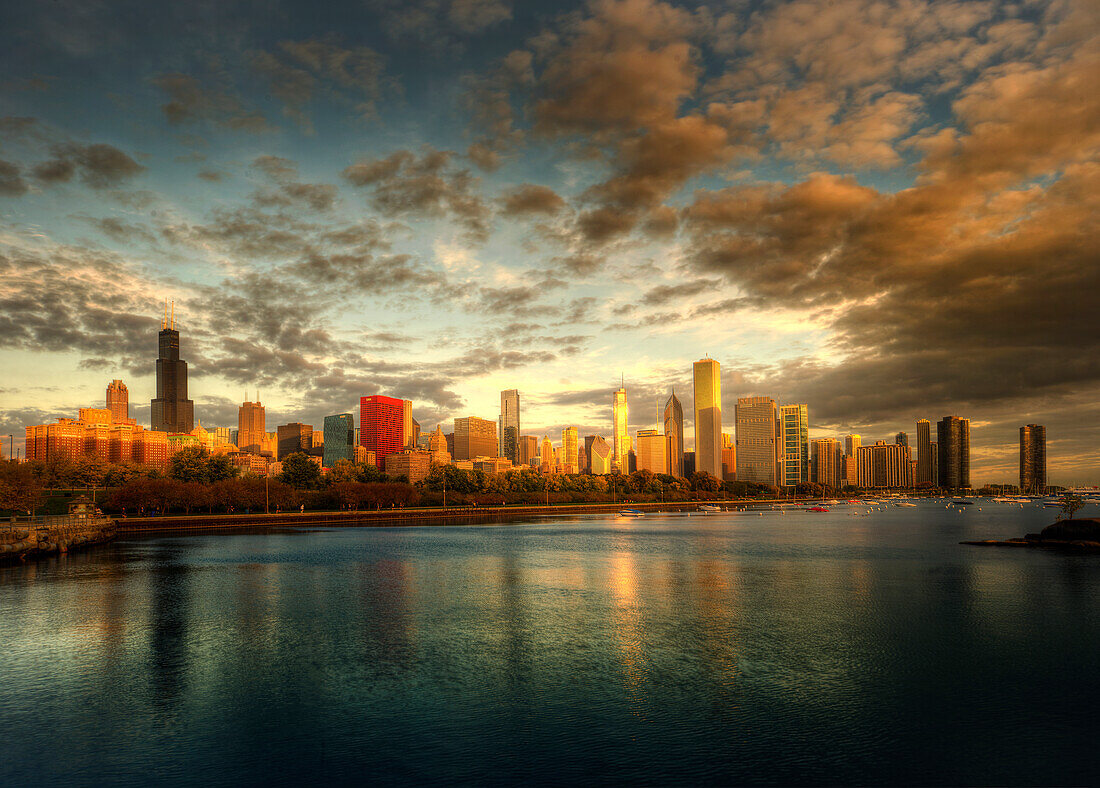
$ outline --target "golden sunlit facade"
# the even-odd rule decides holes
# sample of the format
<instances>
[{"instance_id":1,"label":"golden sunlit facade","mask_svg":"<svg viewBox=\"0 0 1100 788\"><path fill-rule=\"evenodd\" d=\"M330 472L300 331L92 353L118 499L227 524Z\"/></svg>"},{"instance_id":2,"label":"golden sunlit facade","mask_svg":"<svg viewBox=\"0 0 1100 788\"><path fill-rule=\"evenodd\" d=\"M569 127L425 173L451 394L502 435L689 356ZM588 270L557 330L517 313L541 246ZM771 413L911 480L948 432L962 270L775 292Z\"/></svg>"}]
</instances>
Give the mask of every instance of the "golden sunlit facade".
<instances>
[{"instance_id":1,"label":"golden sunlit facade","mask_svg":"<svg viewBox=\"0 0 1100 788\"><path fill-rule=\"evenodd\" d=\"M561 458L562 472L568 474L575 474L579 473L578 453L578 433L576 427L571 426L562 428L562 447Z\"/></svg>"},{"instance_id":2,"label":"golden sunlit facade","mask_svg":"<svg viewBox=\"0 0 1100 788\"><path fill-rule=\"evenodd\" d=\"M613 394L613 469L625 473L627 466L627 454L630 449L628 431L628 414L627 393L624 385Z\"/></svg>"},{"instance_id":3,"label":"golden sunlit facade","mask_svg":"<svg viewBox=\"0 0 1100 788\"><path fill-rule=\"evenodd\" d=\"M722 421L722 411L720 365L716 360L707 358L693 363L695 449L696 471L703 471L721 479L722 475L722 443L721 439Z\"/></svg>"}]
</instances>

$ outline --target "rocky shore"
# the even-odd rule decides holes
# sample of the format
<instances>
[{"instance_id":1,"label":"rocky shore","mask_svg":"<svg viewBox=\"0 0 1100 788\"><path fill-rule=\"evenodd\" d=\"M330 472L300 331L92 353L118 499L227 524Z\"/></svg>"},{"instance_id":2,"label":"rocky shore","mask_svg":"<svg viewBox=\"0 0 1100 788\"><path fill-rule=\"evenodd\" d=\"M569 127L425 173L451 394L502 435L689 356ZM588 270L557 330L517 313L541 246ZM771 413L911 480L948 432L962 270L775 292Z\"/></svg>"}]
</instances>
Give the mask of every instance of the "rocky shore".
<instances>
[{"instance_id":1,"label":"rocky shore","mask_svg":"<svg viewBox=\"0 0 1100 788\"><path fill-rule=\"evenodd\" d=\"M83 519L62 517L51 523L6 524L0 528L0 564L22 561L32 557L66 553L70 550L107 542L114 538L117 532L115 521L107 517Z\"/></svg>"},{"instance_id":2,"label":"rocky shore","mask_svg":"<svg viewBox=\"0 0 1100 788\"><path fill-rule=\"evenodd\" d=\"M1028 534L1023 537L1004 540L962 541L962 545L1016 547L1050 549L1074 552L1100 553L1100 519L1092 518L1082 518L1058 521L1046 527L1039 534Z\"/></svg>"}]
</instances>

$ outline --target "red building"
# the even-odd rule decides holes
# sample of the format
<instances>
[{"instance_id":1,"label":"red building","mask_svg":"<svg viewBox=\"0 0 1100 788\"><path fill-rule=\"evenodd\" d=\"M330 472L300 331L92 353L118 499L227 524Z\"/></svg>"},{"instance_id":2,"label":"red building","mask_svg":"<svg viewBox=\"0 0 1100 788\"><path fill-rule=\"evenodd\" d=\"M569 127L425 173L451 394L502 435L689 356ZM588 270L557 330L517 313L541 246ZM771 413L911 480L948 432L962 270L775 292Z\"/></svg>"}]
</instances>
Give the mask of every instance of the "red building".
<instances>
[{"instance_id":1,"label":"red building","mask_svg":"<svg viewBox=\"0 0 1100 788\"><path fill-rule=\"evenodd\" d=\"M385 471L385 459L388 455L400 453L404 447L405 439L403 426L404 414L403 400L379 395L361 397L360 406L360 445L369 451L374 452L376 467Z\"/></svg>"}]
</instances>

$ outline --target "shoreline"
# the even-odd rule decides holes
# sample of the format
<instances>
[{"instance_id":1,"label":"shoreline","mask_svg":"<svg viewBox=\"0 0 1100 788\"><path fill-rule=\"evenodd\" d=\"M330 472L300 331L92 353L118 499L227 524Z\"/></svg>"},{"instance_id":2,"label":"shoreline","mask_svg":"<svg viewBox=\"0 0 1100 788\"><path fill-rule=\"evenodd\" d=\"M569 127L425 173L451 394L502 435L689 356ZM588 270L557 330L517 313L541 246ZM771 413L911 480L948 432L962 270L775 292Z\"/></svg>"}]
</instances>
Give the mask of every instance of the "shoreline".
<instances>
[{"instance_id":1,"label":"shoreline","mask_svg":"<svg viewBox=\"0 0 1100 788\"><path fill-rule=\"evenodd\" d=\"M358 527L374 525L417 524L463 520L470 522L554 514L613 514L625 508L636 509L645 512L672 511L695 513L699 506L716 502L700 500L695 501L628 503L592 503L540 505L410 508L382 510L292 512L288 513L171 515L152 517L115 518L119 535L132 535L165 531L211 531L238 529L293 527L317 525L343 527ZM741 502L723 502L735 510L786 503L794 503L784 498ZM817 500L799 500L796 504L813 505Z\"/></svg>"}]
</instances>

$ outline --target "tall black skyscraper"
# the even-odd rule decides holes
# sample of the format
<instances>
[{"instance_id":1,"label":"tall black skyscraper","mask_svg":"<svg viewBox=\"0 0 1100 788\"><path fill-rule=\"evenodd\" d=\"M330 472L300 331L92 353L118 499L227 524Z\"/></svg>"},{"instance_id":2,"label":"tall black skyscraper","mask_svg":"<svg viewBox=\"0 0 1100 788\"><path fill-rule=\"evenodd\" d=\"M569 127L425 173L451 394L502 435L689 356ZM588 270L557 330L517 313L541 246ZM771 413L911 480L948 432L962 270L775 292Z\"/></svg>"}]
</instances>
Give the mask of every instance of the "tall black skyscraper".
<instances>
[{"instance_id":1,"label":"tall black skyscraper","mask_svg":"<svg viewBox=\"0 0 1100 788\"><path fill-rule=\"evenodd\" d=\"M159 335L159 354L156 364L156 398L151 401L151 429L173 433L190 433L194 427L193 402L187 398L187 363L180 359L179 344L179 332L174 329L174 305L171 320L166 312Z\"/></svg>"},{"instance_id":2,"label":"tall black skyscraper","mask_svg":"<svg viewBox=\"0 0 1100 788\"><path fill-rule=\"evenodd\" d=\"M1034 495L1042 495L1046 493L1047 479L1046 436L1044 426L1032 424L1020 427L1020 491L1025 494Z\"/></svg>"},{"instance_id":3,"label":"tall black skyscraper","mask_svg":"<svg viewBox=\"0 0 1100 788\"><path fill-rule=\"evenodd\" d=\"M962 489L970 486L970 420L947 415L937 424L938 450L939 457L938 468L938 485L945 489Z\"/></svg>"}]
</instances>

